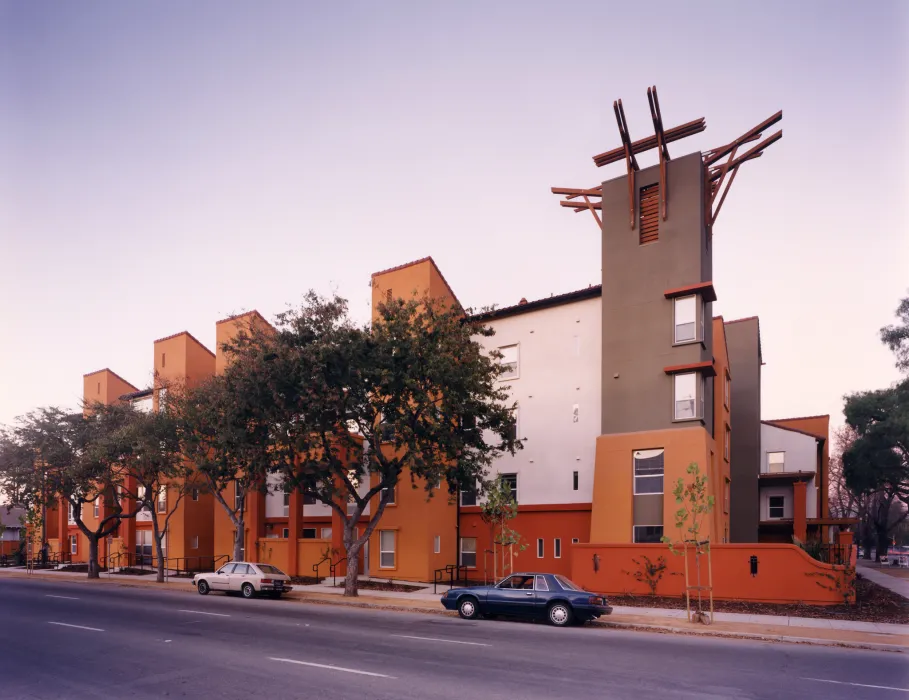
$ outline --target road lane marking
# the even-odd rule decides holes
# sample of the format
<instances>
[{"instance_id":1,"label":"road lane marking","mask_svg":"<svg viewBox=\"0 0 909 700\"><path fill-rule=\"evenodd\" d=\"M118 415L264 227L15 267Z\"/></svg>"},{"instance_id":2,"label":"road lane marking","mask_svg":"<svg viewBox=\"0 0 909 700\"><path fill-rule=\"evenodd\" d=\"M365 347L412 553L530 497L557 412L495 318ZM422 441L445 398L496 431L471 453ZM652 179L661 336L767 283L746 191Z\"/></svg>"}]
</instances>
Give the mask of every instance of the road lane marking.
<instances>
[{"instance_id":1,"label":"road lane marking","mask_svg":"<svg viewBox=\"0 0 909 700\"><path fill-rule=\"evenodd\" d=\"M394 679L397 677L377 673L342 667L333 665L308 662L284 658L268 657L269 660L279 662L338 671L367 676Z\"/></svg>"},{"instance_id":2,"label":"road lane marking","mask_svg":"<svg viewBox=\"0 0 909 700\"><path fill-rule=\"evenodd\" d=\"M824 679L811 678L803 677L802 680L806 680L825 683L844 685L858 687L862 687L874 689L879 689L890 690L900 692L909 693L909 688L902 688L886 686L864 684L860 683L846 682Z\"/></svg>"},{"instance_id":3,"label":"road lane marking","mask_svg":"<svg viewBox=\"0 0 909 700\"><path fill-rule=\"evenodd\" d=\"M180 609L179 612L182 612L194 614L199 614L212 616L227 617L231 616L228 614L224 614L208 612L192 610Z\"/></svg>"},{"instance_id":4,"label":"road lane marking","mask_svg":"<svg viewBox=\"0 0 909 700\"><path fill-rule=\"evenodd\" d=\"M105 630L98 628L91 627L78 625L68 624L66 623L49 621L48 624L72 628L87 630L89 631L104 632Z\"/></svg>"},{"instance_id":5,"label":"road lane marking","mask_svg":"<svg viewBox=\"0 0 909 700\"><path fill-rule=\"evenodd\" d=\"M390 635L394 637L402 638L425 641L430 641L468 645L487 647L493 646L489 644L466 641L427 637L404 635Z\"/></svg>"},{"instance_id":6,"label":"road lane marking","mask_svg":"<svg viewBox=\"0 0 909 700\"><path fill-rule=\"evenodd\" d=\"M78 600L80 599L76 597L46 594L46 597L71 600Z\"/></svg>"}]
</instances>

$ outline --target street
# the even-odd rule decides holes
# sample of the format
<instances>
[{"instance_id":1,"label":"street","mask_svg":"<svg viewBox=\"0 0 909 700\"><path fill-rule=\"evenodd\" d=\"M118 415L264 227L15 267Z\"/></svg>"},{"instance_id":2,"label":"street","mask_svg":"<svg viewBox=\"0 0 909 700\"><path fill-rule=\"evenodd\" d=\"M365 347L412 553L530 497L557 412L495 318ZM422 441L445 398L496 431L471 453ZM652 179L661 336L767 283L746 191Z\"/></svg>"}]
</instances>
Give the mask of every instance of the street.
<instances>
[{"instance_id":1,"label":"street","mask_svg":"<svg viewBox=\"0 0 909 700\"><path fill-rule=\"evenodd\" d=\"M0 580L0 697L4 700L66 698L239 698L260 697L340 699L357 698L508 698L512 700L538 698L822 698L850 700L905 696L909 691L909 663L903 654L850 649L676 636L595 628L558 629L539 624L498 621L467 622L446 617L307 604L291 600L245 600L214 593L206 597L181 592L4 578Z\"/></svg>"}]
</instances>

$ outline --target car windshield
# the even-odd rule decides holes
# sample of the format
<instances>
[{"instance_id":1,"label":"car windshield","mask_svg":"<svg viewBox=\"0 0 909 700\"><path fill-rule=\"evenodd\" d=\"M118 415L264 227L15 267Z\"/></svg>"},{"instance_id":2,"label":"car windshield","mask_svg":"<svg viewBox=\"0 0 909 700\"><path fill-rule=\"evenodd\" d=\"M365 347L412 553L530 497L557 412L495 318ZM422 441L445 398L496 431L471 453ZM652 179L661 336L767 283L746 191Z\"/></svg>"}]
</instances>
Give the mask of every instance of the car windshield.
<instances>
[{"instance_id":1,"label":"car windshield","mask_svg":"<svg viewBox=\"0 0 909 700\"><path fill-rule=\"evenodd\" d=\"M583 592L582 588L570 580L560 575L555 575L554 577L561 587L565 590Z\"/></svg>"},{"instance_id":2,"label":"car windshield","mask_svg":"<svg viewBox=\"0 0 909 700\"><path fill-rule=\"evenodd\" d=\"M259 564L257 565L261 572L266 574L281 575L285 575L282 571L275 567L271 565L265 564Z\"/></svg>"}]
</instances>

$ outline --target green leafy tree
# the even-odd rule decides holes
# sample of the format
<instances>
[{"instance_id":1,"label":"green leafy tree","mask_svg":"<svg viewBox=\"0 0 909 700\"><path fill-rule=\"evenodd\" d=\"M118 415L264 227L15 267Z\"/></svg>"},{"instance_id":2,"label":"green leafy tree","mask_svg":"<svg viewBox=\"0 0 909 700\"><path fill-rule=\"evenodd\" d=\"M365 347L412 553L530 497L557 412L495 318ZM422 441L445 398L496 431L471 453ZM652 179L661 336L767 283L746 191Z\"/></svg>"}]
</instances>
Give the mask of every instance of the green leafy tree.
<instances>
[{"instance_id":1,"label":"green leafy tree","mask_svg":"<svg viewBox=\"0 0 909 700\"><path fill-rule=\"evenodd\" d=\"M492 329L470 322L461 309L430 298L391 301L378 306L378 318L370 325L358 325L349 318L346 301L338 297L324 298L310 291L302 305L278 316L275 332L252 328L225 346L231 361L226 373L256 378L253 386L244 384L243 414L254 425L267 425L266 472L280 472L286 488L298 489L332 508L340 519L346 559L345 596L357 596L358 555L379 523L396 486L403 478L424 489L427 497L454 497L458 484L482 482L488 465L498 455L521 447L513 434L514 419L505 389L496 381L502 371L497 356L485 352L476 337L492 335ZM369 502L373 503L368 523L360 529L361 518Z\"/></svg>"},{"instance_id":2,"label":"green leafy tree","mask_svg":"<svg viewBox=\"0 0 909 700\"><path fill-rule=\"evenodd\" d=\"M909 296L901 300L895 312L899 323L883 327L880 332L882 342L893 352L896 358L896 366L899 370L909 373Z\"/></svg>"}]
</instances>

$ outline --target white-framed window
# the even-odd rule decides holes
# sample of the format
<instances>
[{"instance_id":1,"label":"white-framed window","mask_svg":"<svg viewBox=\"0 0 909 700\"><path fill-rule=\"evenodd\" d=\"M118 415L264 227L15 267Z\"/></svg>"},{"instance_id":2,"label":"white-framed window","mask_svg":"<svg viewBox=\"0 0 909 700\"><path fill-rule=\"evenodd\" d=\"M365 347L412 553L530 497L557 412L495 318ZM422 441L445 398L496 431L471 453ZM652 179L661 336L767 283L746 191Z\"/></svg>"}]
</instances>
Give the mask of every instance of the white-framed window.
<instances>
[{"instance_id":1,"label":"white-framed window","mask_svg":"<svg viewBox=\"0 0 909 700\"><path fill-rule=\"evenodd\" d=\"M499 474L499 480L507 484L510 490L512 498L516 504L518 501L518 475L514 472L509 474Z\"/></svg>"},{"instance_id":2,"label":"white-framed window","mask_svg":"<svg viewBox=\"0 0 909 700\"><path fill-rule=\"evenodd\" d=\"M575 491L579 490L579 472L574 470L573 475L573 490Z\"/></svg>"},{"instance_id":3,"label":"white-framed window","mask_svg":"<svg viewBox=\"0 0 909 700\"><path fill-rule=\"evenodd\" d=\"M767 469L769 473L780 473L785 471L785 452L767 452Z\"/></svg>"},{"instance_id":4,"label":"white-framed window","mask_svg":"<svg viewBox=\"0 0 909 700\"><path fill-rule=\"evenodd\" d=\"M328 540L332 539L332 527L322 527L320 531L320 535L321 539Z\"/></svg>"},{"instance_id":5,"label":"white-framed window","mask_svg":"<svg viewBox=\"0 0 909 700\"><path fill-rule=\"evenodd\" d=\"M395 568L395 532L392 530L382 530L379 537L380 553L380 559L379 564L380 568Z\"/></svg>"},{"instance_id":6,"label":"white-framed window","mask_svg":"<svg viewBox=\"0 0 909 700\"><path fill-rule=\"evenodd\" d=\"M785 497L781 495L768 497L768 519L780 519L784 518L785 510Z\"/></svg>"},{"instance_id":7,"label":"white-framed window","mask_svg":"<svg viewBox=\"0 0 909 700\"><path fill-rule=\"evenodd\" d=\"M554 538L554 548L553 550L554 554L554 558L561 558L561 538Z\"/></svg>"},{"instance_id":8,"label":"white-framed window","mask_svg":"<svg viewBox=\"0 0 909 700\"><path fill-rule=\"evenodd\" d=\"M303 505L313 505L317 504L317 500L315 496L310 493L303 493Z\"/></svg>"},{"instance_id":9,"label":"white-framed window","mask_svg":"<svg viewBox=\"0 0 909 700\"><path fill-rule=\"evenodd\" d=\"M499 379L513 379L519 377L519 344L514 344L500 347L498 349L502 356L500 362L503 368L503 372L499 375Z\"/></svg>"},{"instance_id":10,"label":"white-framed window","mask_svg":"<svg viewBox=\"0 0 909 700\"><path fill-rule=\"evenodd\" d=\"M81 513L81 509L80 505L72 505L69 511L69 517L68 519L69 523L75 523L78 515Z\"/></svg>"},{"instance_id":11,"label":"white-framed window","mask_svg":"<svg viewBox=\"0 0 909 700\"><path fill-rule=\"evenodd\" d=\"M537 538L537 558L544 558L545 552L545 546L543 538Z\"/></svg>"},{"instance_id":12,"label":"white-framed window","mask_svg":"<svg viewBox=\"0 0 909 700\"><path fill-rule=\"evenodd\" d=\"M572 544L578 544L579 542L579 538L572 538L571 541Z\"/></svg>"},{"instance_id":13,"label":"white-framed window","mask_svg":"<svg viewBox=\"0 0 909 700\"><path fill-rule=\"evenodd\" d=\"M167 488L165 485L161 485L158 490L156 501L158 513L167 513Z\"/></svg>"},{"instance_id":14,"label":"white-framed window","mask_svg":"<svg viewBox=\"0 0 909 700\"><path fill-rule=\"evenodd\" d=\"M439 535L435 535L433 541L433 550L434 554L439 554L441 550L441 539Z\"/></svg>"},{"instance_id":15,"label":"white-framed window","mask_svg":"<svg viewBox=\"0 0 909 700\"><path fill-rule=\"evenodd\" d=\"M663 535L663 525L636 525L633 527L634 543L659 543Z\"/></svg>"},{"instance_id":16,"label":"white-framed window","mask_svg":"<svg viewBox=\"0 0 909 700\"><path fill-rule=\"evenodd\" d=\"M689 372L674 375L674 409L673 416L675 420L690 420L704 418L704 401L703 378L698 372Z\"/></svg>"},{"instance_id":17,"label":"white-framed window","mask_svg":"<svg viewBox=\"0 0 909 700\"><path fill-rule=\"evenodd\" d=\"M461 506L477 506L477 495L476 484L469 486L466 485L460 489L460 502Z\"/></svg>"},{"instance_id":18,"label":"white-framed window","mask_svg":"<svg viewBox=\"0 0 909 700\"><path fill-rule=\"evenodd\" d=\"M239 511L242 505L244 505L243 491L238 483L235 483L235 487L234 510Z\"/></svg>"},{"instance_id":19,"label":"white-framed window","mask_svg":"<svg viewBox=\"0 0 909 700\"><path fill-rule=\"evenodd\" d=\"M100 515L100 497L93 502L93 516L98 519Z\"/></svg>"},{"instance_id":20,"label":"white-framed window","mask_svg":"<svg viewBox=\"0 0 909 700\"><path fill-rule=\"evenodd\" d=\"M286 490L283 494L283 517L289 517L289 505L290 495Z\"/></svg>"},{"instance_id":21,"label":"white-framed window","mask_svg":"<svg viewBox=\"0 0 909 700\"><path fill-rule=\"evenodd\" d=\"M698 337L698 299L696 295L679 297L674 300L674 341L676 344L689 342L700 340Z\"/></svg>"},{"instance_id":22,"label":"white-framed window","mask_svg":"<svg viewBox=\"0 0 909 700\"><path fill-rule=\"evenodd\" d=\"M194 501L199 501L200 493L199 489L194 487L191 491L191 500Z\"/></svg>"},{"instance_id":23,"label":"white-framed window","mask_svg":"<svg viewBox=\"0 0 909 700\"><path fill-rule=\"evenodd\" d=\"M638 450L633 453L633 466L634 482L633 491L634 495L647 494L662 494L664 490L664 449L651 449L649 450Z\"/></svg>"},{"instance_id":24,"label":"white-framed window","mask_svg":"<svg viewBox=\"0 0 909 700\"><path fill-rule=\"evenodd\" d=\"M283 528L281 537L286 539L289 538L289 528Z\"/></svg>"},{"instance_id":25,"label":"white-framed window","mask_svg":"<svg viewBox=\"0 0 909 700\"><path fill-rule=\"evenodd\" d=\"M386 493L390 490L391 494L388 501L386 505L396 505L396 486L390 486L382 489L382 497L384 498Z\"/></svg>"},{"instance_id":26,"label":"white-framed window","mask_svg":"<svg viewBox=\"0 0 909 700\"><path fill-rule=\"evenodd\" d=\"M196 535L191 538L190 544L190 548L193 549L198 549L199 545L199 537L200 536Z\"/></svg>"},{"instance_id":27,"label":"white-framed window","mask_svg":"<svg viewBox=\"0 0 909 700\"><path fill-rule=\"evenodd\" d=\"M460 541L460 565L470 568L476 568L477 564L477 538L462 537Z\"/></svg>"},{"instance_id":28,"label":"white-framed window","mask_svg":"<svg viewBox=\"0 0 909 700\"><path fill-rule=\"evenodd\" d=\"M70 554L75 555L78 553L78 535L70 535Z\"/></svg>"},{"instance_id":29,"label":"white-framed window","mask_svg":"<svg viewBox=\"0 0 909 700\"><path fill-rule=\"evenodd\" d=\"M731 377L727 371L724 376L724 406L728 409L730 408L731 392Z\"/></svg>"},{"instance_id":30,"label":"white-framed window","mask_svg":"<svg viewBox=\"0 0 909 700\"><path fill-rule=\"evenodd\" d=\"M302 529L302 539L316 539L316 528L312 527L306 527Z\"/></svg>"},{"instance_id":31,"label":"white-framed window","mask_svg":"<svg viewBox=\"0 0 909 700\"><path fill-rule=\"evenodd\" d=\"M726 461L730 460L731 431L731 429L727 424L724 431L724 457Z\"/></svg>"}]
</instances>

